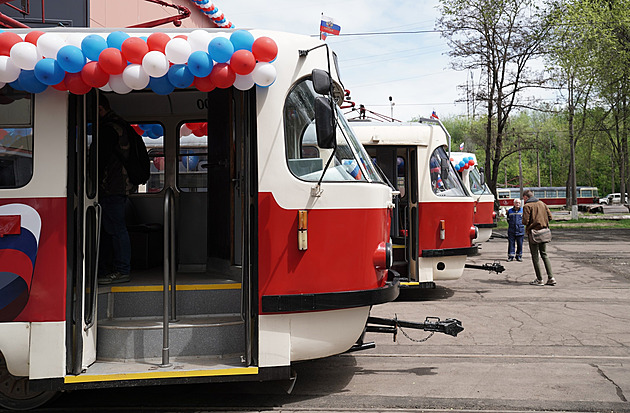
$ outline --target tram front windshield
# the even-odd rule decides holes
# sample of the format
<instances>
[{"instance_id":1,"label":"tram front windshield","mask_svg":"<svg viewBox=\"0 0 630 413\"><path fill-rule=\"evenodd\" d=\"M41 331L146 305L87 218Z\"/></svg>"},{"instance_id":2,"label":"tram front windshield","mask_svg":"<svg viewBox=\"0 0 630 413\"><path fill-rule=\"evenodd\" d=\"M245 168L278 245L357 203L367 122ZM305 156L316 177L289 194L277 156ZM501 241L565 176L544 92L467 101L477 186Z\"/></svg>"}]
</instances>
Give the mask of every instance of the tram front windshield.
<instances>
[{"instance_id":1,"label":"tram front windshield","mask_svg":"<svg viewBox=\"0 0 630 413\"><path fill-rule=\"evenodd\" d=\"M431 186L434 194L440 197L465 197L469 196L459 177L451 163L447 153L443 147L438 147L432 153L429 164L429 169L431 180ZM447 165L449 172L444 176L442 172L442 165Z\"/></svg>"},{"instance_id":2,"label":"tram front windshield","mask_svg":"<svg viewBox=\"0 0 630 413\"><path fill-rule=\"evenodd\" d=\"M487 186L487 185L481 183L481 174L477 167L472 167L470 170L469 175L470 189L473 195L492 194Z\"/></svg>"},{"instance_id":3,"label":"tram front windshield","mask_svg":"<svg viewBox=\"0 0 630 413\"><path fill-rule=\"evenodd\" d=\"M355 181L385 183L372 164L371 159L357 139L338 107L337 109L336 149L321 148L317 145L314 104L317 95L314 90L310 78L297 83L287 97L284 108L284 126L287 162L290 170L298 178L307 181L319 181L326 165L330 161L329 165L324 174L323 180L331 182L348 181Z\"/></svg>"}]
</instances>

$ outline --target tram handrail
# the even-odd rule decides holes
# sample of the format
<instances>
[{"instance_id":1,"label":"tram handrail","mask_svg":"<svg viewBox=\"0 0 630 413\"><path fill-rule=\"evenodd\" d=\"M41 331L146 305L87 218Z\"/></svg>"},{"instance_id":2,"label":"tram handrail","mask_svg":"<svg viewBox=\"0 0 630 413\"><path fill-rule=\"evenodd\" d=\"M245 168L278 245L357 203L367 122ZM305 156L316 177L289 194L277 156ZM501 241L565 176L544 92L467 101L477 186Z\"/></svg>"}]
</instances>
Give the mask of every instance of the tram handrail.
<instances>
[{"instance_id":1,"label":"tram handrail","mask_svg":"<svg viewBox=\"0 0 630 413\"><path fill-rule=\"evenodd\" d=\"M96 248L95 262L96 268L94 272L92 286L92 316L89 323L84 327L84 331L88 331L92 327L94 326L97 316L97 307L98 285L98 265L99 259L100 245L102 222L102 206L98 202L94 202L94 206L97 212L96 237L96 243L95 250Z\"/></svg>"},{"instance_id":2,"label":"tram handrail","mask_svg":"<svg viewBox=\"0 0 630 413\"><path fill-rule=\"evenodd\" d=\"M173 238L172 207L174 194L171 187L165 189L164 206L164 244L163 270L164 274L163 281L163 338L162 361L159 367L166 367L170 366L169 357L169 284L171 268L171 239Z\"/></svg>"}]
</instances>

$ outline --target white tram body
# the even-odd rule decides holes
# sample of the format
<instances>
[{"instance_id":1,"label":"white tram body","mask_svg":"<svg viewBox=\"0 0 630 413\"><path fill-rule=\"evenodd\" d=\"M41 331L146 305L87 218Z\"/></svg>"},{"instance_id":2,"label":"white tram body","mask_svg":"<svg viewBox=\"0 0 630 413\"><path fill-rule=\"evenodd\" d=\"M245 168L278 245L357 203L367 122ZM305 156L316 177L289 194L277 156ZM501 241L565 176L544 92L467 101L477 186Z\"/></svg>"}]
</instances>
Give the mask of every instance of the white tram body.
<instances>
[{"instance_id":1,"label":"white tram body","mask_svg":"<svg viewBox=\"0 0 630 413\"><path fill-rule=\"evenodd\" d=\"M315 100L327 98L314 91L313 69L331 73L331 94L338 102L343 95L329 47L315 38L251 29L252 37L274 39L278 56L271 62L277 74L272 85L243 90L228 86L207 92L191 86L158 95L148 88L121 94L94 90L80 95L49 86L36 94L18 90L15 81L1 88L0 129L5 132L0 146L0 361L16 382L26 379L31 391L23 407L34 407L46 397L47 391L126 383L177 382L178 378L221 381L228 377L255 380L289 378L291 362L328 356L348 350L362 335L371 306L396 299L399 286L386 282L392 191L369 162L361 162L368 157L341 115L337 123L336 148L303 146L305 131L315 129ZM105 92L113 110L134 125L160 125L163 135L154 141L151 180L128 198L128 223L132 245L131 283L97 287L97 263L100 221L97 167L91 152L97 147L98 99ZM197 142L205 162L192 176L181 164L190 155L186 150L192 123L205 123L208 132ZM106 39L113 29L42 29L66 43L92 34ZM162 344L164 305L170 299L171 324L165 323L171 346ZM210 38L229 37L234 30L204 30ZM132 37L147 37L158 30L126 29ZM165 33L170 37L191 35L190 31L173 29ZM462 270L446 270L447 278L457 278ZM30 30L11 30L23 39ZM454 224L445 243L459 231Z\"/></svg>"},{"instance_id":2,"label":"white tram body","mask_svg":"<svg viewBox=\"0 0 630 413\"><path fill-rule=\"evenodd\" d=\"M394 269L400 272L404 280L400 286L415 288L431 287L435 281L459 279L462 275L467 256L476 254L476 247L470 242L475 236L473 224L473 200L448 160L447 134L439 123L430 119L424 119L414 123L357 121L351 123L354 131L372 158L380 167L388 179L400 192L392 219L392 241L394 245Z\"/></svg>"},{"instance_id":3,"label":"white tram body","mask_svg":"<svg viewBox=\"0 0 630 413\"><path fill-rule=\"evenodd\" d=\"M482 243L488 241L492 235L493 228L497 228L497 219L495 209L495 198L482 177L482 173L479 168L475 153L459 152L451 152L451 159L454 166L460 165L466 158L467 167L462 167L459 171L464 184L475 199L474 216L474 223L478 230L478 235L473 241L476 243Z\"/></svg>"}]
</instances>

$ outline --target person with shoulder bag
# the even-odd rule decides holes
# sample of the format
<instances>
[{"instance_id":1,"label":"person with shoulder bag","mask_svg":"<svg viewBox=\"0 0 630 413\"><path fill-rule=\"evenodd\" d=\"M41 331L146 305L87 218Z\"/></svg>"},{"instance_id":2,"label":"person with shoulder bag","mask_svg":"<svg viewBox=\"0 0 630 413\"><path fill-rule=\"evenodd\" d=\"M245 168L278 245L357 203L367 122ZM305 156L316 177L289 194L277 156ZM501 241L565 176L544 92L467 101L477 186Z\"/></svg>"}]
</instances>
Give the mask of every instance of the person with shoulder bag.
<instances>
[{"instance_id":1,"label":"person with shoulder bag","mask_svg":"<svg viewBox=\"0 0 630 413\"><path fill-rule=\"evenodd\" d=\"M552 286L556 285L556 281L552 273L551 263L547 254L546 247L547 243L551 241L551 232L549 228L549 222L552 218L551 212L546 204L534 197L532 190L524 190L523 195L524 204L523 211L523 224L525 227L529 242L529 246L536 277L534 281L530 282L531 285L548 285ZM548 278L546 284L543 280L540 267L539 258L539 254L542 258Z\"/></svg>"}]
</instances>

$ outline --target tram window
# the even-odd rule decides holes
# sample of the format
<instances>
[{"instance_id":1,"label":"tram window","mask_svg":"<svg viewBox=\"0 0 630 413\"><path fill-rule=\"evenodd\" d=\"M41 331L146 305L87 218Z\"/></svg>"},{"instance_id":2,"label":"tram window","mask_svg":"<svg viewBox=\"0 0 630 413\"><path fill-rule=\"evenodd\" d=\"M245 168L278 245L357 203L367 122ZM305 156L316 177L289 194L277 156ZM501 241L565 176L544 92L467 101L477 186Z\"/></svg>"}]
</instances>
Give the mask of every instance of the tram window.
<instances>
[{"instance_id":1,"label":"tram window","mask_svg":"<svg viewBox=\"0 0 630 413\"><path fill-rule=\"evenodd\" d=\"M469 174L470 190L474 195L489 194L491 193L487 185L481 183L481 172L475 167L471 167Z\"/></svg>"},{"instance_id":2,"label":"tram window","mask_svg":"<svg viewBox=\"0 0 630 413\"><path fill-rule=\"evenodd\" d=\"M429 169L431 181L431 187L435 195L442 197L457 197L468 196L468 195L461 182L446 152L443 147L437 147L432 154L429 163ZM446 177L442 175L441 165L447 164L449 172Z\"/></svg>"},{"instance_id":3,"label":"tram window","mask_svg":"<svg viewBox=\"0 0 630 413\"><path fill-rule=\"evenodd\" d=\"M594 197L593 190L589 189L581 189L580 194L579 196L585 198L592 198Z\"/></svg>"},{"instance_id":4,"label":"tram window","mask_svg":"<svg viewBox=\"0 0 630 413\"><path fill-rule=\"evenodd\" d=\"M545 198L545 191L543 190L534 190L533 193L534 193L534 197L539 198L537 199Z\"/></svg>"},{"instance_id":5,"label":"tram window","mask_svg":"<svg viewBox=\"0 0 630 413\"><path fill-rule=\"evenodd\" d=\"M16 188L24 186L31 180L33 169L33 139L31 94L15 90L6 84L0 91L0 188Z\"/></svg>"},{"instance_id":6,"label":"tram window","mask_svg":"<svg viewBox=\"0 0 630 413\"><path fill-rule=\"evenodd\" d=\"M336 134L337 146L335 150L318 148L316 136L314 105L316 93L309 78L300 82L293 87L286 99L283 112L284 116L284 127L287 163L291 172L300 179L308 181L319 181L326 164L330 161L323 180L328 181L362 181L383 182L364 149L358 142L352 131L339 111Z\"/></svg>"},{"instance_id":7,"label":"tram window","mask_svg":"<svg viewBox=\"0 0 630 413\"><path fill-rule=\"evenodd\" d=\"M405 188L406 180L406 164L405 159L401 156L397 156L397 181L396 183L398 191L400 191L400 198L404 198L406 194Z\"/></svg>"},{"instance_id":8,"label":"tram window","mask_svg":"<svg viewBox=\"0 0 630 413\"><path fill-rule=\"evenodd\" d=\"M208 140L208 131L206 122L183 123L179 129L178 162L178 186L181 191L186 192L207 192L208 182L207 172L208 166L208 148L207 144Z\"/></svg>"},{"instance_id":9,"label":"tram window","mask_svg":"<svg viewBox=\"0 0 630 413\"><path fill-rule=\"evenodd\" d=\"M141 185L138 189L138 193L153 193L160 192L164 186L164 129L162 125L158 123L145 123L141 124L131 124L137 133L141 135L147 148L148 154L151 161L149 181L145 185Z\"/></svg>"}]
</instances>

